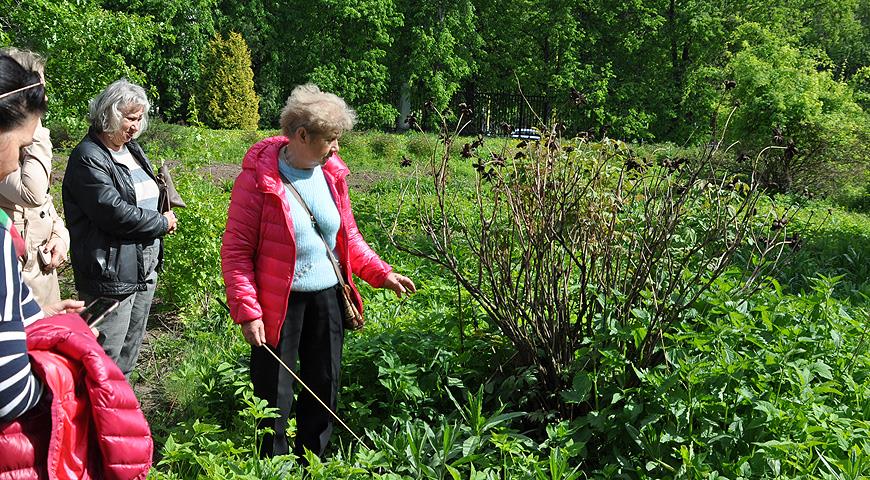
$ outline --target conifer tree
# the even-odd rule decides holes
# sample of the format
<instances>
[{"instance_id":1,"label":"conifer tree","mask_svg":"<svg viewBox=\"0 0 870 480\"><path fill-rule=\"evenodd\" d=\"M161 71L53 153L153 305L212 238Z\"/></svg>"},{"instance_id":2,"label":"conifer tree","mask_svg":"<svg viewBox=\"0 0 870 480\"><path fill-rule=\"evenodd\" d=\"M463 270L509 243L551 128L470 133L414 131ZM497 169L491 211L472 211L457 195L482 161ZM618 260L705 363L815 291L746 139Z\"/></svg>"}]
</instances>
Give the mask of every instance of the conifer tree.
<instances>
[{"instance_id":1,"label":"conifer tree","mask_svg":"<svg viewBox=\"0 0 870 480\"><path fill-rule=\"evenodd\" d=\"M259 120L259 99L255 91L250 51L243 37L239 33L232 32L225 38L219 33L210 43L203 67L201 95L198 99L202 117L206 124L215 128L240 129L253 130L257 128Z\"/></svg>"}]
</instances>

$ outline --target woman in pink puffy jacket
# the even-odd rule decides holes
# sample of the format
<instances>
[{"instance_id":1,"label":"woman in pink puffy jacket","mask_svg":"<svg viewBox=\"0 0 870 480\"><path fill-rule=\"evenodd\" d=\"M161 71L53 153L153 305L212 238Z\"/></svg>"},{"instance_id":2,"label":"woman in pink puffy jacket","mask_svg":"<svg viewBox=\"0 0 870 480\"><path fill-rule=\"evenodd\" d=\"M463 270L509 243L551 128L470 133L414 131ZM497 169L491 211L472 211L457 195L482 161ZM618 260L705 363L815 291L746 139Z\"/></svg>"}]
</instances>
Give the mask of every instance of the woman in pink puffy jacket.
<instances>
[{"instance_id":1,"label":"woman in pink puffy jacket","mask_svg":"<svg viewBox=\"0 0 870 480\"><path fill-rule=\"evenodd\" d=\"M354 304L362 312L362 301L351 278L354 273L374 287L392 289L398 297L417 290L410 278L397 274L364 242L353 216L345 178L350 171L338 155L340 135L352 128L356 113L339 97L310 84L295 87L281 114L282 136L264 139L251 147L243 160L243 169L234 183L222 248L222 268L232 319L241 325L245 340L252 345L250 368L255 394L279 410L280 417L264 423L276 433L265 436L260 453L263 457L290 453L285 429L293 400L293 379L266 349L271 348L331 408L335 411L344 331L340 283L326 248L332 250L339 263L344 282L352 287ZM292 452L301 458L306 449L322 456L333 430L332 416L307 393L301 390L298 400L296 441ZM293 193L294 188L306 205L311 217Z\"/></svg>"}]
</instances>

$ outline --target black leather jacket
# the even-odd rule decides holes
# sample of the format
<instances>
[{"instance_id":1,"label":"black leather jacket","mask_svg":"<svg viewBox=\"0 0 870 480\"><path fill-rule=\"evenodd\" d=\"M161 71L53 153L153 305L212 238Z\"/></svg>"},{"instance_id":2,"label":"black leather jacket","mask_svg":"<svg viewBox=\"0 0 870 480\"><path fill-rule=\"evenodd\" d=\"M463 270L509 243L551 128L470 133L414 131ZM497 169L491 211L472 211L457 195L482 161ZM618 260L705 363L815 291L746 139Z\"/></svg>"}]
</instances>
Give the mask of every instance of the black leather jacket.
<instances>
[{"instance_id":1,"label":"black leather jacket","mask_svg":"<svg viewBox=\"0 0 870 480\"><path fill-rule=\"evenodd\" d=\"M139 208L136 203L135 192L129 169L113 160L107 147L99 140L94 131L89 131L87 135L71 153L64 176L62 190L63 205L71 242L71 258L77 290L93 295L124 295L146 290L146 273L143 258L143 248L168 232L168 220L157 211ZM142 149L134 140L126 144L130 152L148 174L156 180L153 170ZM163 246L161 241L158 268L162 266Z\"/></svg>"}]
</instances>

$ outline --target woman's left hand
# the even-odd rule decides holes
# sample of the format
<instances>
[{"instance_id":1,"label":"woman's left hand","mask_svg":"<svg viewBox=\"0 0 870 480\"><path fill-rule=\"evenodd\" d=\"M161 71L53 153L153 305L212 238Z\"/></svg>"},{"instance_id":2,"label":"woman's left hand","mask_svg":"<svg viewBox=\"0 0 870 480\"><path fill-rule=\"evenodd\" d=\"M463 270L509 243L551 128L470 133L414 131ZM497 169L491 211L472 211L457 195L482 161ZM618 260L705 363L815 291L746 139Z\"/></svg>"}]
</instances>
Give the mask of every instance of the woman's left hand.
<instances>
[{"instance_id":1,"label":"woman's left hand","mask_svg":"<svg viewBox=\"0 0 870 480\"><path fill-rule=\"evenodd\" d=\"M164 213L163 212L163 216L167 219L168 223L168 229L167 234L174 234L177 229L177 218L171 210Z\"/></svg>"},{"instance_id":2,"label":"woman's left hand","mask_svg":"<svg viewBox=\"0 0 870 480\"><path fill-rule=\"evenodd\" d=\"M403 294L408 295L416 292L416 288L412 280L405 276L397 274L394 272L390 272L384 282L383 287L394 291L397 297L401 298Z\"/></svg>"}]
</instances>

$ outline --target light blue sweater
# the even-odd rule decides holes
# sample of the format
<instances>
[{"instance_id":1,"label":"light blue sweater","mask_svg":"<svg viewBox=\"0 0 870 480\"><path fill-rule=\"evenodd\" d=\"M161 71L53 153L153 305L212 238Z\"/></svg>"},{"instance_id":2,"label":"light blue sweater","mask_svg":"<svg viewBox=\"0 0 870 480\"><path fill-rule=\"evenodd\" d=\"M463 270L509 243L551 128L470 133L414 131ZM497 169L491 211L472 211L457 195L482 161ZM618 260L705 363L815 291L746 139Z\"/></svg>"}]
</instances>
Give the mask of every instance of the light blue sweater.
<instances>
[{"instance_id":1,"label":"light blue sweater","mask_svg":"<svg viewBox=\"0 0 870 480\"><path fill-rule=\"evenodd\" d=\"M338 281L324 244L304 209L285 184L285 193L289 201L295 234L296 250L295 271L291 286L292 291L308 292L322 290L336 285ZM280 172L285 178L290 180L311 211L330 248L335 252L336 238L341 222L340 216L320 166L310 169L297 169L279 160L278 164Z\"/></svg>"}]
</instances>

